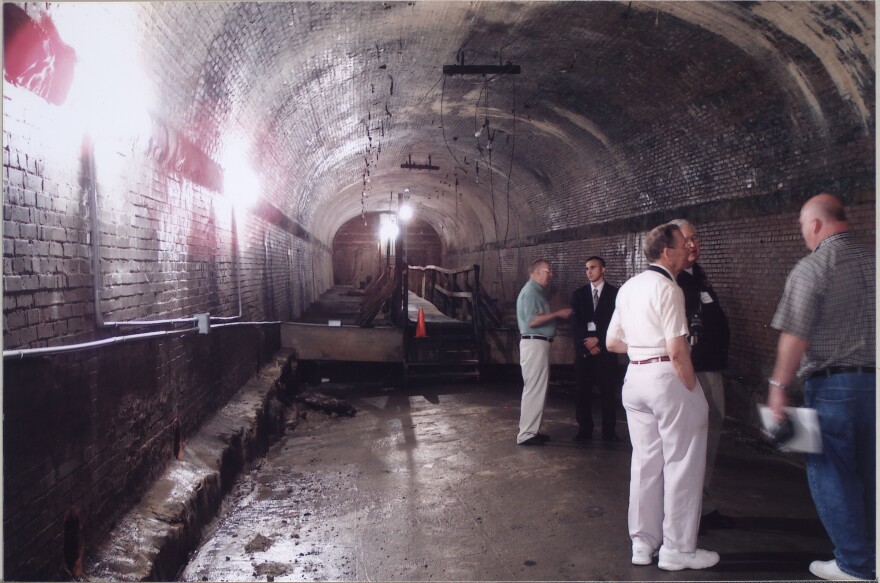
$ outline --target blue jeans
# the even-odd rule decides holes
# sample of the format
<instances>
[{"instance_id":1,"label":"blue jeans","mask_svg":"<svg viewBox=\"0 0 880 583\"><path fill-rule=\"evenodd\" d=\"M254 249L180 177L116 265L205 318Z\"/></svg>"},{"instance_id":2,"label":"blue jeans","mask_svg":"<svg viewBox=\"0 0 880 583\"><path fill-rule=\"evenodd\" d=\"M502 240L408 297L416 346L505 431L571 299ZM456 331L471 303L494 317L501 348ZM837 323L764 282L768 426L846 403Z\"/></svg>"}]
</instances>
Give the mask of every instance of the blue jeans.
<instances>
[{"instance_id":1,"label":"blue jeans","mask_svg":"<svg viewBox=\"0 0 880 583\"><path fill-rule=\"evenodd\" d=\"M838 566L843 572L858 578L873 579L875 567L875 510L876 504L875 449L875 417L876 383L874 374L855 373L834 375L807 380L804 385L804 404L817 410L822 437L823 450L822 454L807 454L806 462L809 487L819 516L835 548L834 553Z\"/></svg>"}]
</instances>

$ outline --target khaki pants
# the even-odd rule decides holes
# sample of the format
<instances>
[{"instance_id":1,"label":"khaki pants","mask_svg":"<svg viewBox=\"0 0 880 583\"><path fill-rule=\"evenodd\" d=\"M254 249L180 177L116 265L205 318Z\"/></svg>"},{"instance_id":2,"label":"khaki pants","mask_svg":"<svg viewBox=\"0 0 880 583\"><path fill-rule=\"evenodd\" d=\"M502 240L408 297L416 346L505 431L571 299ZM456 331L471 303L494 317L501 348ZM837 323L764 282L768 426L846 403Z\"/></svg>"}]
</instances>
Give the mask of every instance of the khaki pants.
<instances>
[{"instance_id":1,"label":"khaki pants","mask_svg":"<svg viewBox=\"0 0 880 583\"><path fill-rule=\"evenodd\" d=\"M708 404L699 383L689 391L677 376L670 361L640 365L629 364L622 392L622 400L627 413L628 424L633 450L631 466L630 500L628 522L630 537L637 536L655 548L664 545L667 549L683 552L692 552L696 549L706 458Z\"/></svg>"},{"instance_id":2,"label":"khaki pants","mask_svg":"<svg viewBox=\"0 0 880 583\"><path fill-rule=\"evenodd\" d=\"M524 383L521 405L521 411L517 443L521 443L535 436L540 428L549 380L549 362L550 342L538 339L521 339L519 344L521 369Z\"/></svg>"},{"instance_id":3,"label":"khaki pants","mask_svg":"<svg viewBox=\"0 0 880 583\"><path fill-rule=\"evenodd\" d=\"M707 456L705 477L703 489L702 508L703 516L718 509L717 500L711 487L713 474L719 446L722 427L725 415L725 403L723 378L721 372L714 371L696 372L709 407L708 420Z\"/></svg>"}]
</instances>

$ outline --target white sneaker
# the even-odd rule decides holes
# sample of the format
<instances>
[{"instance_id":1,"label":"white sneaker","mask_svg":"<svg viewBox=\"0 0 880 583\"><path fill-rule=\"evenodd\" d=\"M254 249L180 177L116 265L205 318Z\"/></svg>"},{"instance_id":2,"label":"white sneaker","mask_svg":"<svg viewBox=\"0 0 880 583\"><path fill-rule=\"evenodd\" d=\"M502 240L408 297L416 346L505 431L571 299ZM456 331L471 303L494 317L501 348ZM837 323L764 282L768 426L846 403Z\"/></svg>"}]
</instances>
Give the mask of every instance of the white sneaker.
<instances>
[{"instance_id":1,"label":"white sneaker","mask_svg":"<svg viewBox=\"0 0 880 583\"><path fill-rule=\"evenodd\" d=\"M869 579L863 579L849 575L840 569L835 560L828 561L813 561L809 567L810 572L817 577L827 580L854 581L869 581Z\"/></svg>"},{"instance_id":2,"label":"white sneaker","mask_svg":"<svg viewBox=\"0 0 880 583\"><path fill-rule=\"evenodd\" d=\"M651 565L654 556L657 556L658 552L657 550L651 547L651 545L640 538L634 537L632 540L632 564L637 565Z\"/></svg>"},{"instance_id":3,"label":"white sneaker","mask_svg":"<svg viewBox=\"0 0 880 583\"><path fill-rule=\"evenodd\" d=\"M701 549L697 549L692 553L686 553L668 549L664 546L660 546L658 567L665 570L674 571L685 569L703 569L711 567L719 562L720 558L718 553Z\"/></svg>"}]
</instances>

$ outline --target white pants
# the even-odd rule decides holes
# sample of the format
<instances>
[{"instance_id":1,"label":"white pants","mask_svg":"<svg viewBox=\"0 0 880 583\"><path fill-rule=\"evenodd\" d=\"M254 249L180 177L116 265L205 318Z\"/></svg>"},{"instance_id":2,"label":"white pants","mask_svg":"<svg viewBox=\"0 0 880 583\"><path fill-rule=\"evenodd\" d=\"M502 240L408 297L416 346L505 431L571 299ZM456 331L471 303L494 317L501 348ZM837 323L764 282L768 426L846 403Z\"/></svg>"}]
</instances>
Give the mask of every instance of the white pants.
<instances>
[{"instance_id":1,"label":"white pants","mask_svg":"<svg viewBox=\"0 0 880 583\"><path fill-rule=\"evenodd\" d=\"M519 344L521 369L524 383L521 405L521 411L517 443L521 443L535 436L539 430L541 422L546 399L549 380L549 361L550 343L546 341L537 339L521 339Z\"/></svg>"},{"instance_id":2,"label":"white pants","mask_svg":"<svg viewBox=\"0 0 880 583\"><path fill-rule=\"evenodd\" d=\"M703 489L702 508L703 515L707 514L718 509L718 503L711 486L725 412L725 402L723 378L721 373L716 371L696 372L698 380L703 389L708 405L708 429L706 469Z\"/></svg>"},{"instance_id":3,"label":"white pants","mask_svg":"<svg viewBox=\"0 0 880 583\"><path fill-rule=\"evenodd\" d=\"M628 524L630 536L640 538L654 548L664 545L667 549L682 552L693 552L696 548L701 506L701 495L705 473L708 406L699 381L692 391L688 390L676 374L670 361L640 365L629 364L622 392L622 400L627 413L628 426L633 449L631 468L630 498Z\"/></svg>"}]
</instances>

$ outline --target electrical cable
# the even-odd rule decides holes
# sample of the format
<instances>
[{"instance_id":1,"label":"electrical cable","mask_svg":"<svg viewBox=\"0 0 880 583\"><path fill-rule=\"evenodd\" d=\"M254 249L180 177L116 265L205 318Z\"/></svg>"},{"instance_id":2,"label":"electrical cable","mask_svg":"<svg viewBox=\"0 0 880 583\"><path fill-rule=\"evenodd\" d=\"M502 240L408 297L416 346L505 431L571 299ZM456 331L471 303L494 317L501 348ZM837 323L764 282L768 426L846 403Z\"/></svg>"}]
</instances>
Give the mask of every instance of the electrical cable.
<instances>
[{"instance_id":1,"label":"electrical cable","mask_svg":"<svg viewBox=\"0 0 880 583\"><path fill-rule=\"evenodd\" d=\"M510 224L510 192L512 171L514 159L516 138L516 90L515 77L513 80L513 103L512 118L513 122L512 129L512 140L510 156L510 162L507 180L506 204L507 208L507 215L504 241L505 245L507 244Z\"/></svg>"},{"instance_id":2,"label":"electrical cable","mask_svg":"<svg viewBox=\"0 0 880 583\"><path fill-rule=\"evenodd\" d=\"M211 329L231 327L248 326L259 326L274 325L278 325L282 324L282 321L262 321L258 322L233 322L215 325L210 326Z\"/></svg>"},{"instance_id":3,"label":"electrical cable","mask_svg":"<svg viewBox=\"0 0 880 583\"><path fill-rule=\"evenodd\" d=\"M3 350L3 359L23 359L29 357L43 356L59 354L102 347L134 341L176 335L180 335L198 332L200 328L196 326L188 329L159 331L128 335L116 336L100 340L69 345L13 350Z\"/></svg>"},{"instance_id":4,"label":"electrical cable","mask_svg":"<svg viewBox=\"0 0 880 583\"><path fill-rule=\"evenodd\" d=\"M70 345L64 345L26 349L8 350L3 350L3 359L15 359L19 360L30 357L47 356L105 347L134 341L194 333L199 332L199 326L175 330L167 330L125 335L115 336L99 340ZM244 326L256 326L281 325L282 321L263 321L259 322L231 322L209 326L210 329ZM209 318L213 321L217 318Z\"/></svg>"},{"instance_id":5,"label":"electrical cable","mask_svg":"<svg viewBox=\"0 0 880 583\"><path fill-rule=\"evenodd\" d=\"M495 239L497 243L499 238L498 233L498 226L494 192L494 185L492 165L491 135L488 135L489 141L487 148L489 160L487 166L489 174L490 194L492 201L492 209ZM486 119L488 123L489 94L488 87L487 85L486 90L485 110ZM485 157L481 152L481 157L485 161Z\"/></svg>"},{"instance_id":6,"label":"electrical cable","mask_svg":"<svg viewBox=\"0 0 880 583\"><path fill-rule=\"evenodd\" d=\"M417 106L421 104L428 95L445 77L445 75L441 74L441 76L438 80L426 93L412 108L414 111Z\"/></svg>"},{"instance_id":7,"label":"electrical cable","mask_svg":"<svg viewBox=\"0 0 880 583\"><path fill-rule=\"evenodd\" d=\"M492 163L492 144L494 139L490 128L487 132L487 138L488 162L483 151L479 146L479 139L477 140L481 158L486 166L489 173L490 196L492 203L492 214L499 270L501 266L501 246L498 245L499 239L498 218L495 198L494 193L494 173ZM489 109L489 94L488 81L486 81L480 94L480 97L485 89L485 104L484 109L485 123L484 127L489 127L488 115ZM483 232L483 241L481 253L482 258L481 260L485 265L485 236ZM501 287L502 295L504 295L504 281L501 277Z\"/></svg>"},{"instance_id":8,"label":"electrical cable","mask_svg":"<svg viewBox=\"0 0 880 583\"><path fill-rule=\"evenodd\" d=\"M497 251L499 268L500 269L502 259L501 254L501 245L498 245L499 236L498 235L498 225L496 205L494 190L494 182L493 177L494 173L492 169L492 151L490 147L488 156L489 158L490 188L490 193L492 200L492 207L494 228L495 232L496 250ZM504 282L503 278L500 278L502 293L502 297L504 294Z\"/></svg>"},{"instance_id":9,"label":"electrical cable","mask_svg":"<svg viewBox=\"0 0 880 583\"><path fill-rule=\"evenodd\" d=\"M448 143L445 132L445 127L443 113L443 106L445 94L445 75L443 78L443 83L441 87L441 101L440 112L441 130L446 147L458 167L462 169L466 174L468 173L467 169L463 167L454 154L451 149Z\"/></svg>"},{"instance_id":10,"label":"electrical cable","mask_svg":"<svg viewBox=\"0 0 880 583\"><path fill-rule=\"evenodd\" d=\"M485 127L487 119L484 120L484 124L478 129L477 120L480 104L481 99L484 91L488 91L488 80L483 83L475 103L474 122L475 137L479 137L477 133L479 131L481 131L482 127Z\"/></svg>"},{"instance_id":11,"label":"electrical cable","mask_svg":"<svg viewBox=\"0 0 880 583\"><path fill-rule=\"evenodd\" d=\"M495 202L494 189L494 179L493 181L494 172L492 166L492 143L494 140L494 134L488 134L489 141L487 147L489 158L490 192L492 200L492 208L495 233L496 248L498 260L498 267L501 271L502 260L501 247L499 244L497 213ZM487 81L486 92L486 122L488 127L489 92ZM505 293L504 278L500 277L502 297Z\"/></svg>"},{"instance_id":12,"label":"electrical cable","mask_svg":"<svg viewBox=\"0 0 880 583\"><path fill-rule=\"evenodd\" d=\"M474 124L475 131L477 128L477 118L480 102L484 91L488 91L488 84L499 78L502 74L498 73L493 75L484 81L479 94L478 95L475 105ZM487 117L484 121L483 127L485 127L487 119Z\"/></svg>"}]
</instances>

